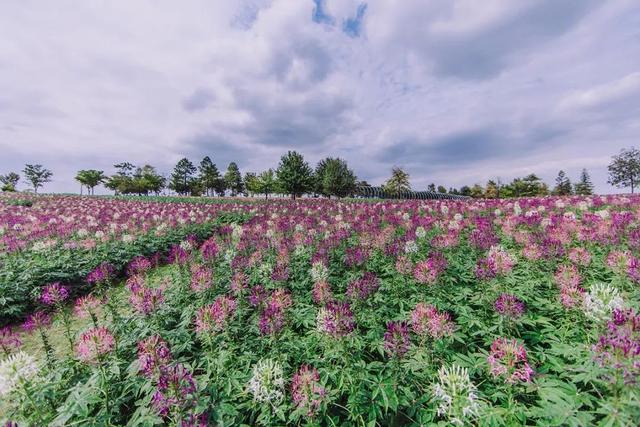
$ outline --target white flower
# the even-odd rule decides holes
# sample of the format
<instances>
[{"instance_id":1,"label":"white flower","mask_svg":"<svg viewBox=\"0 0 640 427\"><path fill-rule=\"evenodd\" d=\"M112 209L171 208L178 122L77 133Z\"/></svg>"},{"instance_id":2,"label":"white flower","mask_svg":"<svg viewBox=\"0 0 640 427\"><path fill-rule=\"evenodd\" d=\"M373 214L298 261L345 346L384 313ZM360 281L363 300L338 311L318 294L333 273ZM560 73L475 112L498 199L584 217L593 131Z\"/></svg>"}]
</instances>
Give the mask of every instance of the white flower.
<instances>
[{"instance_id":1,"label":"white flower","mask_svg":"<svg viewBox=\"0 0 640 427\"><path fill-rule=\"evenodd\" d=\"M565 207L565 203L561 200L557 200L555 203L555 207L559 209L563 209Z\"/></svg>"},{"instance_id":2,"label":"white flower","mask_svg":"<svg viewBox=\"0 0 640 427\"><path fill-rule=\"evenodd\" d=\"M589 203L586 201L580 201L578 204L578 208L583 211L584 211L588 210L589 206Z\"/></svg>"},{"instance_id":3,"label":"white flower","mask_svg":"<svg viewBox=\"0 0 640 427\"><path fill-rule=\"evenodd\" d=\"M461 221L463 218L462 214L458 213L457 212L454 216L454 220L459 221Z\"/></svg>"},{"instance_id":4,"label":"white flower","mask_svg":"<svg viewBox=\"0 0 640 427\"><path fill-rule=\"evenodd\" d=\"M522 212L522 210L518 202L516 202L513 207L513 208L515 215L520 215Z\"/></svg>"},{"instance_id":5,"label":"white flower","mask_svg":"<svg viewBox=\"0 0 640 427\"><path fill-rule=\"evenodd\" d=\"M411 240L405 243L404 250L406 254L414 253L418 252L418 247L415 241Z\"/></svg>"},{"instance_id":6,"label":"white flower","mask_svg":"<svg viewBox=\"0 0 640 427\"><path fill-rule=\"evenodd\" d=\"M591 286L590 292L586 296L584 302L584 310L587 317L599 321L603 321L609 319L614 309L622 309L624 306L624 302L617 289L608 284L597 283Z\"/></svg>"},{"instance_id":7,"label":"white flower","mask_svg":"<svg viewBox=\"0 0 640 427\"><path fill-rule=\"evenodd\" d=\"M471 381L467 369L454 364L450 367L441 367L438 372L438 376L439 382L433 386L434 401L437 403L437 412L438 416L445 418L452 424L461 426L465 424L464 420L467 418L472 418L477 416L479 411L479 405L477 401L477 394L475 385Z\"/></svg>"},{"instance_id":8,"label":"white flower","mask_svg":"<svg viewBox=\"0 0 640 427\"><path fill-rule=\"evenodd\" d=\"M253 367L253 375L249 383L248 388L253 396L255 401L262 403L270 403L273 405L277 405L282 402L284 395L284 380L282 366L277 362L268 359L261 360Z\"/></svg>"},{"instance_id":9,"label":"white flower","mask_svg":"<svg viewBox=\"0 0 640 427\"><path fill-rule=\"evenodd\" d=\"M427 234L426 230L422 226L418 226L415 231L416 237L421 239L425 238Z\"/></svg>"},{"instance_id":10,"label":"white flower","mask_svg":"<svg viewBox=\"0 0 640 427\"><path fill-rule=\"evenodd\" d=\"M189 251L193 249L192 243L190 241L186 240L180 242L180 248L186 251Z\"/></svg>"},{"instance_id":11,"label":"white flower","mask_svg":"<svg viewBox=\"0 0 640 427\"><path fill-rule=\"evenodd\" d=\"M610 215L608 210L604 209L602 210L596 211L595 214L599 216L603 219L608 219Z\"/></svg>"},{"instance_id":12,"label":"white flower","mask_svg":"<svg viewBox=\"0 0 640 427\"><path fill-rule=\"evenodd\" d=\"M13 391L17 387L21 384L28 381L37 375L39 369L34 357L22 351L12 355L0 363L0 396L7 395Z\"/></svg>"},{"instance_id":13,"label":"white flower","mask_svg":"<svg viewBox=\"0 0 640 427\"><path fill-rule=\"evenodd\" d=\"M411 217L411 215L410 214L405 212L404 214L403 212L402 218L404 221L408 221Z\"/></svg>"},{"instance_id":14,"label":"white flower","mask_svg":"<svg viewBox=\"0 0 640 427\"><path fill-rule=\"evenodd\" d=\"M449 209L447 205L442 205L440 208L441 212L443 215L447 215L449 211Z\"/></svg>"},{"instance_id":15,"label":"white flower","mask_svg":"<svg viewBox=\"0 0 640 427\"><path fill-rule=\"evenodd\" d=\"M314 282L327 281L329 274L329 272L326 266L321 262L314 262L310 270L310 274Z\"/></svg>"},{"instance_id":16,"label":"white flower","mask_svg":"<svg viewBox=\"0 0 640 427\"><path fill-rule=\"evenodd\" d=\"M122 241L125 243L131 243L134 239L134 237L132 235L128 234L124 234L122 237Z\"/></svg>"}]
</instances>

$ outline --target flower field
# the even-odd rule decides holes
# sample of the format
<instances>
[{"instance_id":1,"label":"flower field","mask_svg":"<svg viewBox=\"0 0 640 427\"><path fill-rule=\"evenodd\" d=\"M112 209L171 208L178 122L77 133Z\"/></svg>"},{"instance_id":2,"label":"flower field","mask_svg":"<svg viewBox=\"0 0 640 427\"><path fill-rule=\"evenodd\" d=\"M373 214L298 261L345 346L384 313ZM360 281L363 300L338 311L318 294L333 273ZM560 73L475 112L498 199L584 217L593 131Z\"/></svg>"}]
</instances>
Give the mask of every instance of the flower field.
<instances>
[{"instance_id":1,"label":"flower field","mask_svg":"<svg viewBox=\"0 0 640 427\"><path fill-rule=\"evenodd\" d=\"M11 425L351 425L355 426L446 425L639 425L640 419L640 197L605 196L503 200L381 201L285 200L265 202L191 203L49 196L34 197L31 205L7 199L0 200L0 313L4 326L0 331L0 420Z\"/></svg>"}]
</instances>

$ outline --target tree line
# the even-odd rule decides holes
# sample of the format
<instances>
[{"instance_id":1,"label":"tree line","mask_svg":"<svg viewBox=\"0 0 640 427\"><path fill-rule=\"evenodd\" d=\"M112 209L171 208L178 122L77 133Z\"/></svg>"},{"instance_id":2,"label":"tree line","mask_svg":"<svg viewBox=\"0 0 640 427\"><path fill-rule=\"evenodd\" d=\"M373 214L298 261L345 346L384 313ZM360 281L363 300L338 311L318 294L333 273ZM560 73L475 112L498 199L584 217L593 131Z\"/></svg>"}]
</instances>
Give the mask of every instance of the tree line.
<instances>
[{"instance_id":1,"label":"tree line","mask_svg":"<svg viewBox=\"0 0 640 427\"><path fill-rule=\"evenodd\" d=\"M248 172L243 175L235 162L231 162L223 174L209 156L204 157L197 166L187 158L179 159L168 178L150 165L137 166L129 162L115 164L116 173L108 177L102 170L88 169L78 171L74 179L80 184L80 193L94 194L94 188L102 184L116 194L158 195L167 188L180 195L203 196L243 195L247 196L283 194L296 198L306 194L319 195L327 197L345 197L354 195L358 187L370 185L365 181L359 181L344 159L331 157L323 158L313 169L299 152L290 151L282 156L276 169L268 169L258 173ZM448 189L442 185L428 184L428 191L481 198L529 197L551 195L593 195L594 187L588 171L584 168L574 184L562 169L556 177L555 184L552 189L535 174L515 178L509 183L502 183L500 179L490 180L483 186L479 184ZM608 168L608 183L619 188L630 188L632 194L640 181L640 151L633 146L613 156ZM53 178L53 172L40 164L26 164L23 170L24 178L36 192ZM411 191L409 174L400 167L393 167L389 178L382 187L391 194ZM0 176L1 190L5 192L16 191L21 176L14 171Z\"/></svg>"}]
</instances>

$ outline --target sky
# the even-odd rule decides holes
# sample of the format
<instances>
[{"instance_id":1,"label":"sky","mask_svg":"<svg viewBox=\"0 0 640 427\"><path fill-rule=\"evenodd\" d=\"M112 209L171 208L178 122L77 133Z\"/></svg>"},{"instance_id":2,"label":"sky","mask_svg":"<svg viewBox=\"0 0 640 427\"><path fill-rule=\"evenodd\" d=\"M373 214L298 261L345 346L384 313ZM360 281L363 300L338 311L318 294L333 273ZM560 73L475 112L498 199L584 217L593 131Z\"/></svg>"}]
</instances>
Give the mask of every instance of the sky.
<instances>
[{"instance_id":1,"label":"sky","mask_svg":"<svg viewBox=\"0 0 640 427\"><path fill-rule=\"evenodd\" d=\"M408 170L414 189L425 189L430 182L453 188L500 178L503 182L533 172L552 184L560 168L575 180L583 167L589 170L598 193L622 192L607 184L607 164L620 149L640 144L640 3L636 0L439 0L233 0L40 1L7 0L0 2L0 174L23 169L25 163L41 163L53 171L53 181L43 189L52 192L79 191L73 179L78 169L100 169L111 175L115 162L150 163L166 174L182 156L197 162L208 154L222 171L234 160L243 173L275 167L286 150L299 150L312 165L325 156L337 156L346 159L359 178L377 186L387 179L394 165Z\"/></svg>"}]
</instances>

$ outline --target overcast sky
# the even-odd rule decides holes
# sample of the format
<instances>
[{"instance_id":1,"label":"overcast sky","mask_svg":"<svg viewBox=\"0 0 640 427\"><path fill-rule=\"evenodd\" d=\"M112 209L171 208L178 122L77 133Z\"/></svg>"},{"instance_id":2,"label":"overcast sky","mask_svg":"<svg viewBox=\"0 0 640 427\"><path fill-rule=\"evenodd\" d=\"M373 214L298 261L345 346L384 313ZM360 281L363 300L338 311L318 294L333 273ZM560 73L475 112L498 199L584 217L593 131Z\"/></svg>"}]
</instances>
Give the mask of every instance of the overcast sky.
<instances>
[{"instance_id":1,"label":"overcast sky","mask_svg":"<svg viewBox=\"0 0 640 427\"><path fill-rule=\"evenodd\" d=\"M291 148L302 152L313 165L325 155L344 157L359 177L377 185L383 182L394 164L408 169L415 189L424 189L430 182L456 187L499 177L504 181L534 171L551 184L560 168L576 179L582 167L589 168L598 192L615 192L606 182L606 165L621 148L640 144L640 2L636 0L441 0L315 0L53 1L7 0L0 2L0 173L23 169L24 163L41 163L54 171L54 181L44 191L78 191L72 177L78 169L96 168L112 174L113 164L125 160L137 164L149 163L166 173L184 155L196 162L208 154L221 170L235 160L243 173L277 166L279 157Z\"/></svg>"}]
</instances>

